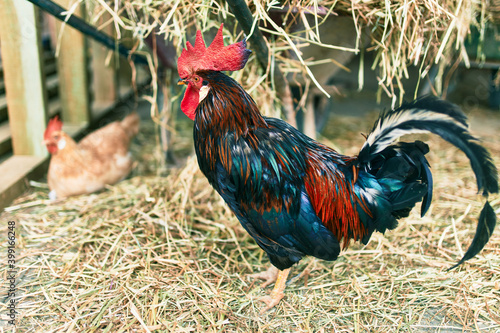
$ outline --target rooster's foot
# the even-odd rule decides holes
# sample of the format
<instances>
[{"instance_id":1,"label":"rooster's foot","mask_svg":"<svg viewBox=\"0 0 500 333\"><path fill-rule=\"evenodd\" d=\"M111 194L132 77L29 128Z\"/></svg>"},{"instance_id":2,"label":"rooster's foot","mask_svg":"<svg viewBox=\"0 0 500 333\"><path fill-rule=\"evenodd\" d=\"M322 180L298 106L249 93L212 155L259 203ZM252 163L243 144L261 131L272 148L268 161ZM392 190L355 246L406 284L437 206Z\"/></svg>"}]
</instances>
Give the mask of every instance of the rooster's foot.
<instances>
[{"instance_id":1,"label":"rooster's foot","mask_svg":"<svg viewBox=\"0 0 500 333\"><path fill-rule=\"evenodd\" d=\"M291 269L289 268L282 271L281 270L277 270L278 273L275 285L270 295L261 298L260 300L264 302L267 306L263 308L260 312L260 315L277 305L281 300L284 296L284 291L286 284L287 278ZM267 270L270 271L270 269Z\"/></svg>"},{"instance_id":2,"label":"rooster's foot","mask_svg":"<svg viewBox=\"0 0 500 333\"><path fill-rule=\"evenodd\" d=\"M265 281L261 284L261 288L264 288L273 283L276 282L278 275L279 270L274 266L272 265L264 272L262 272L249 275L249 277L254 279L257 278Z\"/></svg>"},{"instance_id":3,"label":"rooster's foot","mask_svg":"<svg viewBox=\"0 0 500 333\"><path fill-rule=\"evenodd\" d=\"M280 292L275 294L271 292L271 295L265 296L259 299L261 301L265 303L267 307L265 307L260 310L260 314L262 314L269 310L278 304L284 296L284 292Z\"/></svg>"}]
</instances>

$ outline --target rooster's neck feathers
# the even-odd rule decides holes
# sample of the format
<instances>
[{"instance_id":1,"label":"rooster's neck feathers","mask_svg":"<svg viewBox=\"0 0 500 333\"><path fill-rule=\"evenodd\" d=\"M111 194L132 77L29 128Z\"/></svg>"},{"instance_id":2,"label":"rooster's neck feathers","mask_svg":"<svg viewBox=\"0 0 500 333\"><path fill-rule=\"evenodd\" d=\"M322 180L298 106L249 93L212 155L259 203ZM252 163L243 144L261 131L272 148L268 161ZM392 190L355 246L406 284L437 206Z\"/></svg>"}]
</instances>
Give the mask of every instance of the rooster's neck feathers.
<instances>
[{"instance_id":1,"label":"rooster's neck feathers","mask_svg":"<svg viewBox=\"0 0 500 333\"><path fill-rule=\"evenodd\" d=\"M254 129L260 127L267 127L267 123L260 113L259 109L250 95L233 79L222 73L214 71L208 71L201 74L208 80L210 88L206 97L200 103L197 110L195 127L203 132L210 131L209 136L223 136L229 132L233 134L237 137L241 136L245 136Z\"/></svg>"}]
</instances>

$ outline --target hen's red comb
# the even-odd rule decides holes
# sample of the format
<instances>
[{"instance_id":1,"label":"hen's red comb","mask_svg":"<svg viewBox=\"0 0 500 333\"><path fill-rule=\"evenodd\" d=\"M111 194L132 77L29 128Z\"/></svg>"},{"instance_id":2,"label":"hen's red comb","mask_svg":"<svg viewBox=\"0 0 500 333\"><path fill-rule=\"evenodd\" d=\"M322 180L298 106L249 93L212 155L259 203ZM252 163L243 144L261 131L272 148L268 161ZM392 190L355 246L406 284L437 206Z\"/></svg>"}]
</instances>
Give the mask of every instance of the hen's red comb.
<instances>
[{"instance_id":1,"label":"hen's red comb","mask_svg":"<svg viewBox=\"0 0 500 333\"><path fill-rule=\"evenodd\" d=\"M245 65L251 52L250 50L246 49L246 40L235 43L228 46L224 46L223 37L223 25L222 23L213 41L207 49L200 30L197 31L194 48L188 41L185 48L178 59L178 73L181 78L185 78L190 75L199 70L232 71L242 69Z\"/></svg>"},{"instance_id":2,"label":"hen's red comb","mask_svg":"<svg viewBox=\"0 0 500 333\"><path fill-rule=\"evenodd\" d=\"M46 129L44 133L44 139L49 139L50 135L55 131L60 131L62 130L62 126L63 124L57 115L54 118L50 119Z\"/></svg>"}]
</instances>

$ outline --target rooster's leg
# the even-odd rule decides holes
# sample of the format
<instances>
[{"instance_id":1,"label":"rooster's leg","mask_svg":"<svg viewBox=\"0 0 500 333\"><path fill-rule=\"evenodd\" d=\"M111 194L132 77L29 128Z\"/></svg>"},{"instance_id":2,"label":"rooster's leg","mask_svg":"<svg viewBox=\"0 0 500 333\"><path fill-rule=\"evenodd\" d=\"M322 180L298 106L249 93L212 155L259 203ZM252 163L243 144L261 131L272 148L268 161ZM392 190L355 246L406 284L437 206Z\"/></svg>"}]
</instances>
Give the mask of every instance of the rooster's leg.
<instances>
[{"instance_id":1,"label":"rooster's leg","mask_svg":"<svg viewBox=\"0 0 500 333\"><path fill-rule=\"evenodd\" d=\"M262 314L272 308L279 303L284 296L284 291L286 284L287 278L290 272L290 268L283 270L284 271L279 270L277 279L274 287L270 295L259 299L268 305L259 312Z\"/></svg>"},{"instance_id":2,"label":"rooster's leg","mask_svg":"<svg viewBox=\"0 0 500 333\"><path fill-rule=\"evenodd\" d=\"M261 289L266 287L277 280L279 270L273 265L269 265L271 266L264 272L257 273L249 275L250 278L257 278L265 281L261 284Z\"/></svg>"}]
</instances>

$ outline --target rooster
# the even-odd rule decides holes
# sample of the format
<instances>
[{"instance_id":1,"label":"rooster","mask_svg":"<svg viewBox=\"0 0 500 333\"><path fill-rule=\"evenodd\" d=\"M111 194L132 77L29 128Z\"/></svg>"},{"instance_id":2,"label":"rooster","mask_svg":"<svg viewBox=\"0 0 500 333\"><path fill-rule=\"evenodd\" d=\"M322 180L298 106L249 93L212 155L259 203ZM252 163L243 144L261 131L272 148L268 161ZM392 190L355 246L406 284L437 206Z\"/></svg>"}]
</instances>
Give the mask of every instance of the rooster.
<instances>
[{"instance_id":1,"label":"rooster","mask_svg":"<svg viewBox=\"0 0 500 333\"><path fill-rule=\"evenodd\" d=\"M463 151L469 159L477 180L477 186L484 196L498 192L497 170L488 151L469 133L466 116L454 104L432 97L423 97L390 111L381 114L357 156L345 156L305 135L282 120L262 116L252 97L234 80L221 72L241 70L245 65L250 53L244 40L228 46L224 46L221 26L211 45L206 48L201 32L197 33L194 47L188 42L178 60L179 84L187 86L181 105L182 111L194 121L194 143L200 169L214 188L222 197L245 229L268 255L270 261L279 271L275 285L270 295L262 299L266 304L262 312L274 307L283 298L286 279L292 265L308 255L327 260L335 260L352 240L367 244L374 230L383 233L396 227L400 218L407 217L416 203L421 202L421 216L427 212L432 200L433 180L425 154L430 150L423 141L394 143L396 139L405 134L429 132L439 135ZM496 223L496 215L487 200L480 214L476 234L468 250L455 267L479 253L491 236Z\"/></svg>"},{"instance_id":2,"label":"rooster","mask_svg":"<svg viewBox=\"0 0 500 333\"><path fill-rule=\"evenodd\" d=\"M131 140L138 132L140 119L137 113L132 113L120 121L113 122L85 136L78 144L68 135L62 131L62 123L57 116L50 120L44 134L44 143L52 157L50 162L47 179L50 190L49 199L61 199L72 196L91 193L118 182L124 178L130 173L133 163L129 148Z\"/></svg>"}]
</instances>

